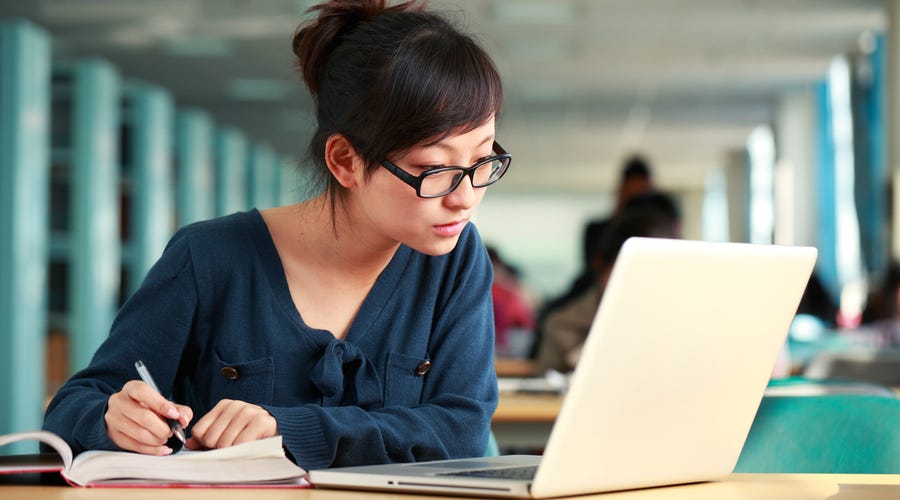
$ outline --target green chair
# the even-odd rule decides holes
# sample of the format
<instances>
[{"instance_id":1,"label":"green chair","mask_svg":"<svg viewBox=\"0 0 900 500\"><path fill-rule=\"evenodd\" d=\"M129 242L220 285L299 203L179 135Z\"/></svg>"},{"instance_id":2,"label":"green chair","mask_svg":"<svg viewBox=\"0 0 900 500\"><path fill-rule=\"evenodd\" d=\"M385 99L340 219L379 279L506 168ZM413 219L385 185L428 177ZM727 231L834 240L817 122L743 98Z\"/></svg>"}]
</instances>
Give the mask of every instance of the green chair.
<instances>
[{"instance_id":1,"label":"green chair","mask_svg":"<svg viewBox=\"0 0 900 500\"><path fill-rule=\"evenodd\" d=\"M832 394L817 396L768 396L763 398L734 472L775 473L873 473L900 474L900 399L879 396L851 394Z\"/></svg>"},{"instance_id":2,"label":"green chair","mask_svg":"<svg viewBox=\"0 0 900 500\"><path fill-rule=\"evenodd\" d=\"M889 387L873 383L854 380L832 379L812 379L800 376L788 377L790 378L772 379L765 390L765 396L803 396L849 394L881 396L891 398L897 398L896 393Z\"/></svg>"},{"instance_id":3,"label":"green chair","mask_svg":"<svg viewBox=\"0 0 900 500\"><path fill-rule=\"evenodd\" d=\"M485 452L485 457L498 456L500 455L499 445L492 430L489 435L489 440Z\"/></svg>"}]
</instances>

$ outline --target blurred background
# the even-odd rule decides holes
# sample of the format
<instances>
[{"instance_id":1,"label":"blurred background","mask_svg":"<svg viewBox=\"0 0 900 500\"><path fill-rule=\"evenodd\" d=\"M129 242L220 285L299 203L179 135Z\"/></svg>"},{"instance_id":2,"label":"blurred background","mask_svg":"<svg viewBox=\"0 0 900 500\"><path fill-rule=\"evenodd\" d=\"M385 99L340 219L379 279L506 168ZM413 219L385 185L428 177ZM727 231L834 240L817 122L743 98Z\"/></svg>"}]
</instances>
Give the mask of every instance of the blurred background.
<instances>
[{"instance_id":1,"label":"blurred background","mask_svg":"<svg viewBox=\"0 0 900 500\"><path fill-rule=\"evenodd\" d=\"M629 157L640 154L652 173L653 184L678 202L682 237L702 240L811 245L820 249L816 282L837 311L825 321L836 328L859 328L875 297L897 303L892 265L899 250L893 200L899 113L896 97L899 43L892 29L898 18L896 1L886 0L434 0L429 5L448 14L486 46L505 80L507 102L498 126L498 140L514 157L511 170L485 197L475 221L484 239L505 261L535 312L549 299L563 293L582 268L584 225L614 212L622 168ZM301 82L290 49L291 36L313 0L0 0L0 362L0 370L19 384L0 384L0 400L30 404L34 394L51 394L70 373L86 364L122 301L135 289L177 226L235 211L293 203L303 199L307 142L315 126L311 100ZM39 413L28 409L0 414L0 431L28 426Z\"/></svg>"}]
</instances>

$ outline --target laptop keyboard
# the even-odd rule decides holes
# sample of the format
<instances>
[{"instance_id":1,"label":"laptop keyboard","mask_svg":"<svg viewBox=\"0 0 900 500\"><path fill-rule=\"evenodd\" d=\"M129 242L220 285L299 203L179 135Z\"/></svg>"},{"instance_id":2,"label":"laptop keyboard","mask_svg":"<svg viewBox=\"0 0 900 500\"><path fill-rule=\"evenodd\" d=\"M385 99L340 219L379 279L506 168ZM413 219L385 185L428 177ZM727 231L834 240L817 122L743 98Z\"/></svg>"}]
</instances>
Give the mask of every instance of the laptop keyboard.
<instances>
[{"instance_id":1,"label":"laptop keyboard","mask_svg":"<svg viewBox=\"0 0 900 500\"><path fill-rule=\"evenodd\" d=\"M503 468L496 468L476 470L470 470L444 473L438 474L442 476L454 476L477 477L512 479L533 479L537 469L536 465L532 466L527 466Z\"/></svg>"}]
</instances>

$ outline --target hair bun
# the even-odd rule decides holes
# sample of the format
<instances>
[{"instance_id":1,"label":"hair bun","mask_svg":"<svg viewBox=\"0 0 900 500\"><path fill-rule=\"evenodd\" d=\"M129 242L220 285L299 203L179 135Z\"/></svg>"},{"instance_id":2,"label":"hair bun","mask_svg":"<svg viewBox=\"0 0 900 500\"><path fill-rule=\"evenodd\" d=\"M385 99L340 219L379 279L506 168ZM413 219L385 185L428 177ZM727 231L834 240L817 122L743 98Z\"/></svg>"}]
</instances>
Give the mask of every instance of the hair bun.
<instances>
[{"instance_id":1,"label":"hair bun","mask_svg":"<svg viewBox=\"0 0 900 500\"><path fill-rule=\"evenodd\" d=\"M419 0L411 0L388 8L386 0L329 0L310 7L307 12L319 12L315 18L301 24L293 36L292 49L298 60L304 81L314 97L318 94L320 80L328 57L341 34L367 20L384 12L397 12L409 9L417 4Z\"/></svg>"}]
</instances>

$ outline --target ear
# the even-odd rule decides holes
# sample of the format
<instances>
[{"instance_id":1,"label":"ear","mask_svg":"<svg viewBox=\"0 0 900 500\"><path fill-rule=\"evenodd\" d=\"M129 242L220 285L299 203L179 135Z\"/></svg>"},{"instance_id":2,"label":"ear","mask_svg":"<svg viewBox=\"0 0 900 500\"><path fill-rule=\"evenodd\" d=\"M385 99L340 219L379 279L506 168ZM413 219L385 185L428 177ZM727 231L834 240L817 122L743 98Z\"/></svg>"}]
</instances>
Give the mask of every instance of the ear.
<instances>
[{"instance_id":1,"label":"ear","mask_svg":"<svg viewBox=\"0 0 900 500\"><path fill-rule=\"evenodd\" d=\"M325 161L328 168L339 184L345 188L350 188L356 186L362 177L364 166L362 161L356 153L352 145L348 139L342 135L338 134L334 134L328 138L325 147Z\"/></svg>"}]
</instances>

